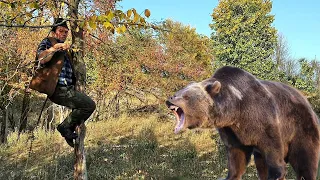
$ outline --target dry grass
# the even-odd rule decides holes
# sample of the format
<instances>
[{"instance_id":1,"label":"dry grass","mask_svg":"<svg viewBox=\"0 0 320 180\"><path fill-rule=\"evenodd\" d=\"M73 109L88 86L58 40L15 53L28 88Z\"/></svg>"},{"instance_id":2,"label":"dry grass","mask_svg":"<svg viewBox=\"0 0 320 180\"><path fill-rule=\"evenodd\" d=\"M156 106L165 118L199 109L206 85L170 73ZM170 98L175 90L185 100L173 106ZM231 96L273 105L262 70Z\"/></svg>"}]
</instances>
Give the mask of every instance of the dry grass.
<instances>
[{"instance_id":1,"label":"dry grass","mask_svg":"<svg viewBox=\"0 0 320 180\"><path fill-rule=\"evenodd\" d=\"M160 119L155 115L129 117L124 115L117 119L110 119L105 121L95 122L89 122L87 126L86 149L88 174L90 179L183 179L217 179L226 175L227 170L225 153L218 136L216 133L208 130L187 131L181 134L176 135L173 133L174 121L170 119ZM30 153L30 138L28 134L22 134L17 141L17 133L10 134L8 144L0 146L0 179L55 179L59 180L64 179L72 179L74 158L72 149L67 146L67 145L57 132L45 132L42 130L37 130L32 145L32 150ZM249 180L257 179L254 166L249 166L246 175L243 179ZM294 178L290 173L287 178Z\"/></svg>"}]
</instances>

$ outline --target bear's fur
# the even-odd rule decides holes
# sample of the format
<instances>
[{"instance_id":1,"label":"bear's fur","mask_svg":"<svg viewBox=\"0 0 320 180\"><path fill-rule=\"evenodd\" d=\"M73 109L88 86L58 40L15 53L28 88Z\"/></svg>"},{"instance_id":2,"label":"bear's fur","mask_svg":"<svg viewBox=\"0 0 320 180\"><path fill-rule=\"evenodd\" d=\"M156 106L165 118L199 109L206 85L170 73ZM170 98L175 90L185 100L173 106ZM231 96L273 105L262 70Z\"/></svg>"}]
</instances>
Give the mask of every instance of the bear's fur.
<instances>
[{"instance_id":1,"label":"bear's fur","mask_svg":"<svg viewBox=\"0 0 320 180\"><path fill-rule=\"evenodd\" d=\"M176 133L185 128L194 128L198 127L207 128L217 128L221 138L227 148L228 164L228 180L239 180L245 172L246 167L253 153L259 177L262 180L269 180L284 179L286 172L285 164L289 162L295 171L298 179L312 180L316 180L320 150L319 123L318 118L305 98L295 89L289 86L279 82L267 81L259 80L249 73L241 69L234 67L226 66L217 70L212 77L201 82L196 83L192 83L177 92L167 100L166 104L175 114L178 120L175 130Z\"/></svg>"}]
</instances>

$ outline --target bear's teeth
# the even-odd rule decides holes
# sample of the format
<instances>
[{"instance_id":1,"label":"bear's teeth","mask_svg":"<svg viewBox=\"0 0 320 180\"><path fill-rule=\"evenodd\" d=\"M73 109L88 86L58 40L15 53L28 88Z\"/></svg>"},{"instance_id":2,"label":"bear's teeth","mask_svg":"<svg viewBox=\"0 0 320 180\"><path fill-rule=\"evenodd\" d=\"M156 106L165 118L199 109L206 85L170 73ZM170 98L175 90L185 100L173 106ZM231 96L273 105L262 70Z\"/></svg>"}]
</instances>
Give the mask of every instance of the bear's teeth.
<instances>
[{"instance_id":1,"label":"bear's teeth","mask_svg":"<svg viewBox=\"0 0 320 180\"><path fill-rule=\"evenodd\" d=\"M173 106L168 107L172 110L177 111L179 108L180 107L174 106Z\"/></svg>"}]
</instances>

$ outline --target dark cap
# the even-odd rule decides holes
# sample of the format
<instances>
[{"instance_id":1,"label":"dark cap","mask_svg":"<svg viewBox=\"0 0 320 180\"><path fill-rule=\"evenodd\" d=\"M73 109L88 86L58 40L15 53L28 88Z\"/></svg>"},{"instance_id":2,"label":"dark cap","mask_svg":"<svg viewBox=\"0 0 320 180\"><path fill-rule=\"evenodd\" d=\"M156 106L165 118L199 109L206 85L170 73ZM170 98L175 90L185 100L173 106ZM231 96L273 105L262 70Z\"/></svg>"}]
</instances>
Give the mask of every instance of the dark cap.
<instances>
[{"instance_id":1,"label":"dark cap","mask_svg":"<svg viewBox=\"0 0 320 180\"><path fill-rule=\"evenodd\" d=\"M65 20L62 18L56 18L54 23L51 31L54 31L55 32L58 26L61 26L66 28L69 29L67 24Z\"/></svg>"}]
</instances>

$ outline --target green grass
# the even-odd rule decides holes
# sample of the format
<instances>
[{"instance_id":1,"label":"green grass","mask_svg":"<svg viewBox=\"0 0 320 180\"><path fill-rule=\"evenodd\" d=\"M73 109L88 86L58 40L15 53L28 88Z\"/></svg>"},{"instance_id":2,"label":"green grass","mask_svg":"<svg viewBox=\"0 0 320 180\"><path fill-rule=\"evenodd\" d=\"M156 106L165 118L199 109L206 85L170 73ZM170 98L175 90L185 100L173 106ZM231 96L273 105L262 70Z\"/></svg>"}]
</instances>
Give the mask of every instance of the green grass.
<instances>
[{"instance_id":1,"label":"green grass","mask_svg":"<svg viewBox=\"0 0 320 180\"><path fill-rule=\"evenodd\" d=\"M160 119L155 115L137 116L135 117L123 116L117 119L113 119L97 122L89 122L87 125L87 136L85 140L86 148L87 167L89 179L107 179L105 180L114 179L120 180L125 179L170 179L174 180L197 179L215 179L226 176L227 169L225 151L216 132L208 130L187 131L181 134L175 135L173 132L174 124L174 120L164 119ZM0 179L4 179L8 180L15 179L52 179L56 180L67 179L73 179L73 171L74 155L72 151L56 131L52 132L45 132L42 130L36 130L34 139L32 142L32 151L29 151L31 142L30 135L26 134L22 134L18 140L17 133L9 134L8 143L0 147ZM257 179L254 165L250 165L245 176L245 180ZM292 172L288 173L287 178L293 178Z\"/></svg>"}]
</instances>

